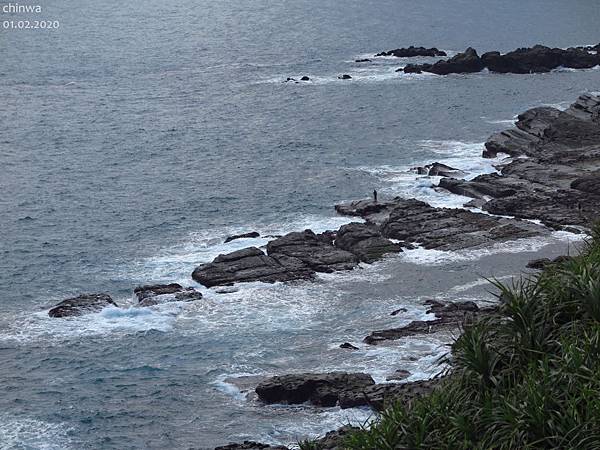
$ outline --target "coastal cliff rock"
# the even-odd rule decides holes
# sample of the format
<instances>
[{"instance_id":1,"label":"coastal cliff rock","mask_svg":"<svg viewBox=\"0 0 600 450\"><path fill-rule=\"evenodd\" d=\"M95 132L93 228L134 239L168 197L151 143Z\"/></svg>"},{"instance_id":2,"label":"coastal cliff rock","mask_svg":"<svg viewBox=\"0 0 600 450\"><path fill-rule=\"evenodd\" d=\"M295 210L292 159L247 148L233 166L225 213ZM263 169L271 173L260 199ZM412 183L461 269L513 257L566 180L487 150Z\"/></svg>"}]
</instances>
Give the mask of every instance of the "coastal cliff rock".
<instances>
[{"instance_id":1,"label":"coastal cliff rock","mask_svg":"<svg viewBox=\"0 0 600 450\"><path fill-rule=\"evenodd\" d=\"M446 52L440 50L436 48L432 48L418 47L411 46L407 48L398 48L393 50L385 51L379 53L375 55L376 57L387 56L392 56L400 58L417 57L442 57L447 56Z\"/></svg>"},{"instance_id":2,"label":"coastal cliff rock","mask_svg":"<svg viewBox=\"0 0 600 450\"><path fill-rule=\"evenodd\" d=\"M396 403L401 403L406 404L418 397L431 392L440 382L443 378L435 378L430 380L424 380L402 383L386 383L378 384L367 387L361 391L350 391L343 393L340 399L340 407L347 408L362 406L369 406L378 411L383 411L386 407Z\"/></svg>"},{"instance_id":3,"label":"coastal cliff rock","mask_svg":"<svg viewBox=\"0 0 600 450\"><path fill-rule=\"evenodd\" d=\"M282 403L295 404L309 402L317 406L331 407L336 405L342 396L349 392L361 392L367 387L375 384L374 380L367 374L361 373L331 372L333 373L315 374L308 373L277 376L268 379L260 383L256 388L256 392L260 400L266 403Z\"/></svg>"},{"instance_id":4,"label":"coastal cliff rock","mask_svg":"<svg viewBox=\"0 0 600 450\"><path fill-rule=\"evenodd\" d=\"M49 317L58 318L79 316L100 311L106 307L111 306L117 306L117 305L108 294L84 294L77 297L67 299L62 301L50 309L48 313Z\"/></svg>"},{"instance_id":5,"label":"coastal cliff rock","mask_svg":"<svg viewBox=\"0 0 600 450\"><path fill-rule=\"evenodd\" d=\"M139 306L151 306L159 304L177 301L192 301L202 299L202 294L193 288L185 288L175 282L171 284L166 284L139 286L134 289L134 293L137 297Z\"/></svg>"},{"instance_id":6,"label":"coastal cliff rock","mask_svg":"<svg viewBox=\"0 0 600 450\"><path fill-rule=\"evenodd\" d=\"M587 227L600 217L600 115L600 96L588 94L581 96L571 107L564 111L548 107L532 108L519 116L515 128L493 135L487 142L483 157L492 157L501 152L516 156L525 156L526 159L516 158L502 167L499 174L481 175L470 181L448 178L443 178L438 186L454 193L482 200L481 206L484 210L497 215L506 215L524 219L535 219L552 228L559 229L573 225Z\"/></svg>"}]
</instances>

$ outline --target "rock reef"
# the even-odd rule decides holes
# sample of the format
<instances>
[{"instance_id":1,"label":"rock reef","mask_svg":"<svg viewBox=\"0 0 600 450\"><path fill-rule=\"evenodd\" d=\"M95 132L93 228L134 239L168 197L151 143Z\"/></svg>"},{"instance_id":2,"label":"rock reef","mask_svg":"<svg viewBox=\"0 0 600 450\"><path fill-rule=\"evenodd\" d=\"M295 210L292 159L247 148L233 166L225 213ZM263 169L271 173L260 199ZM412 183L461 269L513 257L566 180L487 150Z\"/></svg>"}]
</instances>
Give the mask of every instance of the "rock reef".
<instances>
[{"instance_id":1,"label":"rock reef","mask_svg":"<svg viewBox=\"0 0 600 450\"><path fill-rule=\"evenodd\" d=\"M600 55L597 49L600 45L592 47L579 47L564 49L547 47L542 45L537 45L530 48L522 48L503 54L497 51L488 52L479 56L476 50L470 47L466 50L447 60L442 60L432 64L409 64L403 68L398 70L407 73L418 73L427 72L442 75L447 75L453 73L470 73L479 72L486 68L491 72L502 73L527 74L532 73L544 73L560 67L579 69L585 69L594 67L600 64Z\"/></svg>"}]
</instances>

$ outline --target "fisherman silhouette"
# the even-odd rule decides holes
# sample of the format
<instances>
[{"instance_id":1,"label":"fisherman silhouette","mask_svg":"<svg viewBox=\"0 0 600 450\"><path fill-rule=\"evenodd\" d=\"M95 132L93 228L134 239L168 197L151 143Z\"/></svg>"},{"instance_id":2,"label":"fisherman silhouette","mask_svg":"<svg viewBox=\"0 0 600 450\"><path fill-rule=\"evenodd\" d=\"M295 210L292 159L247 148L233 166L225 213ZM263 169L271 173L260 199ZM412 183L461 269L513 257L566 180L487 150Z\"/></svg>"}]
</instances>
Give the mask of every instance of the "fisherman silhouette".
<instances>
[{"instance_id":1,"label":"fisherman silhouette","mask_svg":"<svg viewBox=\"0 0 600 450\"><path fill-rule=\"evenodd\" d=\"M376 190L374 190L373 193L374 202L377 203L378 199L378 194Z\"/></svg>"}]
</instances>

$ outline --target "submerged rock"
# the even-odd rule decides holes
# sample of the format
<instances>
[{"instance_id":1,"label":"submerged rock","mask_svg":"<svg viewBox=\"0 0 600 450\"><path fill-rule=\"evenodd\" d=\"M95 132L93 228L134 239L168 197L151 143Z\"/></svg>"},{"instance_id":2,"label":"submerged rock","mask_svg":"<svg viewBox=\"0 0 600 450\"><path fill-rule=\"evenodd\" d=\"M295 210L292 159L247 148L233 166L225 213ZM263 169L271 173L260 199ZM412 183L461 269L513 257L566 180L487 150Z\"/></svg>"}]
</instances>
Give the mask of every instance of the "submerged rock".
<instances>
[{"instance_id":1,"label":"submerged rock","mask_svg":"<svg viewBox=\"0 0 600 450\"><path fill-rule=\"evenodd\" d=\"M103 308L110 306L118 306L108 294L83 294L77 297L67 299L62 301L50 309L48 313L49 317L59 318L77 316L101 311Z\"/></svg>"},{"instance_id":2,"label":"submerged rock","mask_svg":"<svg viewBox=\"0 0 600 450\"><path fill-rule=\"evenodd\" d=\"M310 373L276 376L261 383L256 387L256 392L261 400L267 403L282 403L295 404L309 402L317 406L331 407L337 405L341 396L351 392L361 392L367 387L376 383L368 374L359 373L333 372L317 374Z\"/></svg>"},{"instance_id":3,"label":"submerged rock","mask_svg":"<svg viewBox=\"0 0 600 450\"><path fill-rule=\"evenodd\" d=\"M351 76L347 74L343 74L343 75L338 76L338 79L347 80L352 79L352 76Z\"/></svg>"},{"instance_id":4,"label":"submerged rock","mask_svg":"<svg viewBox=\"0 0 600 450\"><path fill-rule=\"evenodd\" d=\"M392 374L387 376L386 379L388 381L401 381L409 377L410 377L411 373L408 370L401 369L397 370Z\"/></svg>"},{"instance_id":5,"label":"submerged rock","mask_svg":"<svg viewBox=\"0 0 600 450\"><path fill-rule=\"evenodd\" d=\"M151 306L159 304L177 301L192 301L202 299L202 294L198 291L191 287L185 288L176 283L170 284L147 285L134 288L134 293L137 297L139 306Z\"/></svg>"},{"instance_id":6,"label":"submerged rock","mask_svg":"<svg viewBox=\"0 0 600 450\"><path fill-rule=\"evenodd\" d=\"M549 267L554 265L558 265L572 260L574 258L566 255L562 255L557 257L552 260L548 258L535 259L529 262L526 267L538 270L543 270Z\"/></svg>"},{"instance_id":7,"label":"submerged rock","mask_svg":"<svg viewBox=\"0 0 600 450\"><path fill-rule=\"evenodd\" d=\"M304 81L310 81L310 78L308 76L304 76L299 80Z\"/></svg>"},{"instance_id":8,"label":"submerged rock","mask_svg":"<svg viewBox=\"0 0 600 450\"><path fill-rule=\"evenodd\" d=\"M246 238L256 238L261 237L259 233L255 231L254 231L252 232L251 232L235 235L230 236L225 239L224 243L228 243L234 240Z\"/></svg>"},{"instance_id":9,"label":"submerged rock","mask_svg":"<svg viewBox=\"0 0 600 450\"><path fill-rule=\"evenodd\" d=\"M407 48L400 48L392 50L386 51L381 52L375 55L376 57L385 56L394 56L399 58L418 57L443 57L448 55L443 51L436 48L432 48L418 47L411 46Z\"/></svg>"}]
</instances>

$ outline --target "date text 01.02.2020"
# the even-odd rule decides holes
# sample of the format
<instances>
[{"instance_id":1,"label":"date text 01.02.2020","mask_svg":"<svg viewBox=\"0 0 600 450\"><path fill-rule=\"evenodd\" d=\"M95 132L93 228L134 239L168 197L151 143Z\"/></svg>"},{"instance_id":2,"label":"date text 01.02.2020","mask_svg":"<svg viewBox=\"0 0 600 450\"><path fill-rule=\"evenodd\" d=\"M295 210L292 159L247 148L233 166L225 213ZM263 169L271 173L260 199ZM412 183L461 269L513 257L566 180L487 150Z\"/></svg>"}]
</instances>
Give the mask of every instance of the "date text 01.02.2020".
<instances>
[{"instance_id":1,"label":"date text 01.02.2020","mask_svg":"<svg viewBox=\"0 0 600 450\"><path fill-rule=\"evenodd\" d=\"M1 29L58 29L60 26L60 22L56 20L51 21L47 20L21 20L17 21L11 20L5 20L0 23Z\"/></svg>"}]
</instances>

